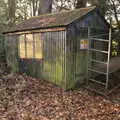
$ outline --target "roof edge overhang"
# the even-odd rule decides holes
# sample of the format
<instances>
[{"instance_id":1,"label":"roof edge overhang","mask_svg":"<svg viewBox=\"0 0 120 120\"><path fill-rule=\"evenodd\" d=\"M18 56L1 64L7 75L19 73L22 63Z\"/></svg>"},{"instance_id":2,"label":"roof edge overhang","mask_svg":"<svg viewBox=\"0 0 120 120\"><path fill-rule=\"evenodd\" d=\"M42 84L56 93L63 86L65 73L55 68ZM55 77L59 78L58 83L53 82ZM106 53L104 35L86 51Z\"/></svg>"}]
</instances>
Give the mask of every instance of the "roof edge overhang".
<instances>
[{"instance_id":1,"label":"roof edge overhang","mask_svg":"<svg viewBox=\"0 0 120 120\"><path fill-rule=\"evenodd\" d=\"M19 34L23 32L23 33L27 32L31 32L29 31L34 32L38 32L39 29L42 33L42 30L44 32L48 30L49 32L50 30L51 29L60 28L55 30L57 31L58 30L66 30L66 28L68 25L67 24L65 25L56 26L44 27L32 28L28 29L18 30L14 30L12 31L13 30L10 31L4 32L1 34L5 34L3 35L8 34Z\"/></svg>"}]
</instances>

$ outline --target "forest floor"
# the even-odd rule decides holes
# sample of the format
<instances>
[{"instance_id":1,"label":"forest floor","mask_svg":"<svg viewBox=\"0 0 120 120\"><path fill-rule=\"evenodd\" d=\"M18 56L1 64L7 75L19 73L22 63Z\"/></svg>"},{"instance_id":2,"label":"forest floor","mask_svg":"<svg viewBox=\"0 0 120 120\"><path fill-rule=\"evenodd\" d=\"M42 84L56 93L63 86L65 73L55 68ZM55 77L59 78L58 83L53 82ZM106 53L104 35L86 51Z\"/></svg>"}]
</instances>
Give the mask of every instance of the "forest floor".
<instances>
[{"instance_id":1,"label":"forest floor","mask_svg":"<svg viewBox=\"0 0 120 120\"><path fill-rule=\"evenodd\" d=\"M0 70L0 120L120 120L120 105L117 101L111 102L110 100L106 99L103 97L88 91L86 89L82 88L78 90L68 91L64 91L60 88L52 84L42 80L29 77L25 75L13 74L8 74L2 70ZM120 100L120 95L119 96L115 93L109 97L114 98L119 98L116 100ZM120 89L119 92L120 93Z\"/></svg>"}]
</instances>

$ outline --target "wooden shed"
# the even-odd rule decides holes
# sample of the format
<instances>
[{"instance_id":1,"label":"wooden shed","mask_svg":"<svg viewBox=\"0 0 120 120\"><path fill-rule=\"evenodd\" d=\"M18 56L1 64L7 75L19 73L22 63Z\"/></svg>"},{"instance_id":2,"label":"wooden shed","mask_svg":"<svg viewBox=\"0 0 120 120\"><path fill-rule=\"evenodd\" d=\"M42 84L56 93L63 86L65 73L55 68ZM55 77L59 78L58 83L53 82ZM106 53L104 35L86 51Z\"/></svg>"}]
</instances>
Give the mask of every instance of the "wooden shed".
<instances>
[{"instance_id":1,"label":"wooden shed","mask_svg":"<svg viewBox=\"0 0 120 120\"><path fill-rule=\"evenodd\" d=\"M101 15L99 11L96 7L90 7L86 8L77 9L72 11L56 13L51 14L47 14L36 17L31 18L17 25L6 32L4 32L5 36L6 45L7 63L9 68L14 72L26 73L28 75L46 80L51 82L62 87L63 88L68 89L76 87L76 85L85 83L87 76L87 50L89 46L88 41L89 41L88 36L88 29L94 29L94 33L96 29L101 29L108 32L109 27L107 22L105 20Z\"/></svg>"}]
</instances>

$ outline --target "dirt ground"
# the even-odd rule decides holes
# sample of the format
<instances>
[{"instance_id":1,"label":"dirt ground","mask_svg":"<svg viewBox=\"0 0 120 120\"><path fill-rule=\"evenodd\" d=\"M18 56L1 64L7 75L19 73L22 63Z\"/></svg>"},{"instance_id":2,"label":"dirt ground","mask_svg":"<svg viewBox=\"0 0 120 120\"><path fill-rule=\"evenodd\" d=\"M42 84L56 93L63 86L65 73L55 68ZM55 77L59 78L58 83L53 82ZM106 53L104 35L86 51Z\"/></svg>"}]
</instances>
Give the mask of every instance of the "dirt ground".
<instances>
[{"instance_id":1,"label":"dirt ground","mask_svg":"<svg viewBox=\"0 0 120 120\"><path fill-rule=\"evenodd\" d=\"M60 88L59 87L47 82L42 80L29 77L25 75L13 74L8 74L5 72L1 72L0 70L0 120L120 120L120 96L119 96L115 93L110 96L111 99L114 99L114 103L109 100L103 97L86 90L86 89L82 88L78 90L68 91L64 91ZM119 92L120 94L120 91L116 91Z\"/></svg>"}]
</instances>

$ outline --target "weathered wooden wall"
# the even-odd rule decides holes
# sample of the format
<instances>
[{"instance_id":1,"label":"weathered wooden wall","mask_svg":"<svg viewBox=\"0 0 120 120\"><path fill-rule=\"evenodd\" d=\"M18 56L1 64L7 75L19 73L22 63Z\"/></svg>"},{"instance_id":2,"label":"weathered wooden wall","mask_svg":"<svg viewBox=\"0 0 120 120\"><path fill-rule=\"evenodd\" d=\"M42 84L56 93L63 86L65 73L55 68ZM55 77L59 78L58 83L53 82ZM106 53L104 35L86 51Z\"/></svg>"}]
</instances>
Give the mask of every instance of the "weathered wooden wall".
<instances>
[{"instance_id":1,"label":"weathered wooden wall","mask_svg":"<svg viewBox=\"0 0 120 120\"><path fill-rule=\"evenodd\" d=\"M52 81L52 82L61 86L64 88L66 88L65 81L65 50L66 46L65 48L66 36L66 31L58 31L54 32L51 32L43 33L44 35L43 45L44 46L43 50L44 49L43 53L44 51L44 56L43 73L44 79Z\"/></svg>"},{"instance_id":2,"label":"weathered wooden wall","mask_svg":"<svg viewBox=\"0 0 120 120\"><path fill-rule=\"evenodd\" d=\"M5 58L5 49L4 42L4 38L1 34L0 39L0 61L3 61Z\"/></svg>"},{"instance_id":3,"label":"weathered wooden wall","mask_svg":"<svg viewBox=\"0 0 120 120\"><path fill-rule=\"evenodd\" d=\"M5 47L6 53L7 67L13 72L18 72L19 70L18 61L19 63L18 54L18 35L6 35L5 38Z\"/></svg>"},{"instance_id":4,"label":"weathered wooden wall","mask_svg":"<svg viewBox=\"0 0 120 120\"><path fill-rule=\"evenodd\" d=\"M65 31L61 30L63 31L59 31L53 32L55 31L38 33L37 34L41 34L42 46L43 57L42 59L38 59L32 58L34 59L30 59L24 58L26 59L20 59L19 65L20 67L20 72L24 72L31 76L41 78L49 81L54 83L55 84L59 85L64 88L66 88L65 79L65 47L66 35L66 31ZM35 34L37 33L33 33Z\"/></svg>"},{"instance_id":5,"label":"weathered wooden wall","mask_svg":"<svg viewBox=\"0 0 120 120\"><path fill-rule=\"evenodd\" d=\"M101 34L101 30L103 35L104 34L107 33L109 28L108 27L106 23L102 19L96 12L94 12L85 16L82 20L80 19L77 20L68 26L67 31L67 46L66 67L66 78L67 84L66 84L68 89L76 87L77 85L79 86L85 83L87 78L87 61L88 59L87 54L87 50L80 50L80 43L81 39L88 39L88 29L92 30L91 31L91 35ZM102 44L104 43L96 43L98 44L94 44L94 46L101 49L102 48L106 49L105 45ZM103 60L106 56L99 54L95 55L95 52L93 56L99 57L97 58ZM104 36L99 36L99 38L107 38Z\"/></svg>"},{"instance_id":6,"label":"weathered wooden wall","mask_svg":"<svg viewBox=\"0 0 120 120\"><path fill-rule=\"evenodd\" d=\"M78 84L78 82L80 86L81 85L85 82L85 80L87 73L86 69L87 67L87 53L86 55L87 50L81 50L80 47L80 40L84 38L86 39L88 36L88 28L83 28L77 29L76 24L76 23L68 27L67 38L67 49L66 54L67 52L66 61L66 75L67 87L68 89L75 88Z\"/></svg>"}]
</instances>

